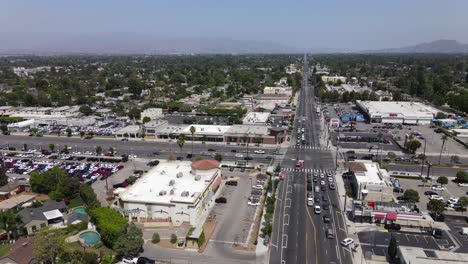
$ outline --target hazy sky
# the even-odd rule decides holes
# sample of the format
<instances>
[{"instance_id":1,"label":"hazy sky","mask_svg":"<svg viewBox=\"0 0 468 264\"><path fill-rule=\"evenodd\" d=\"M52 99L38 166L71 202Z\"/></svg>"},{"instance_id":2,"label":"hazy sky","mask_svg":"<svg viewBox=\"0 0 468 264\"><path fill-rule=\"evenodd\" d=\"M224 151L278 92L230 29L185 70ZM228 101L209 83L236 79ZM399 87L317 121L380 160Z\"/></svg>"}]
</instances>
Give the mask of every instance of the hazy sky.
<instances>
[{"instance_id":1,"label":"hazy sky","mask_svg":"<svg viewBox=\"0 0 468 264\"><path fill-rule=\"evenodd\" d=\"M129 32L167 38L189 37L212 38L229 38L239 40L269 41L301 48L315 48L319 47L357 49L397 47L441 39L455 39L463 43L468 43L468 0L324 0L320 1L308 0L301 1L289 0L186 0L154 0L150 1L128 0L9 0L0 0L0 41L4 45L15 45L19 42L44 43L61 39L85 35L89 36L120 32Z\"/></svg>"}]
</instances>

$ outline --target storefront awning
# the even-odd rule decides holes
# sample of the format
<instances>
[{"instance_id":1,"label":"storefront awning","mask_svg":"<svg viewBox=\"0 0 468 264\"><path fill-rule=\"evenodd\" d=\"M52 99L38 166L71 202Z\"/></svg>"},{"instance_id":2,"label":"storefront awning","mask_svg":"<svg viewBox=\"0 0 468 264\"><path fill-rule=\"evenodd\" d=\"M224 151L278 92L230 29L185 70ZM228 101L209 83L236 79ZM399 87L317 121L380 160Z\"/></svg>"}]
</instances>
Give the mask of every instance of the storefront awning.
<instances>
[{"instance_id":1,"label":"storefront awning","mask_svg":"<svg viewBox=\"0 0 468 264\"><path fill-rule=\"evenodd\" d=\"M390 221L394 221L397 220L397 215L399 214L395 213L387 213L386 215L386 219Z\"/></svg>"}]
</instances>

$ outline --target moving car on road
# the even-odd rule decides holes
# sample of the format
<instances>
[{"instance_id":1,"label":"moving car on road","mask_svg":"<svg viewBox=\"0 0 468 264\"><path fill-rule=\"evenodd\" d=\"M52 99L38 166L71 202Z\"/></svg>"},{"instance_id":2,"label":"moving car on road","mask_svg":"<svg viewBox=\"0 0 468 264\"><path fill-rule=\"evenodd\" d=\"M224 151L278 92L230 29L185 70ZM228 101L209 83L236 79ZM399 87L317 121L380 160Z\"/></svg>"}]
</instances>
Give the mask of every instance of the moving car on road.
<instances>
[{"instance_id":1,"label":"moving car on road","mask_svg":"<svg viewBox=\"0 0 468 264\"><path fill-rule=\"evenodd\" d=\"M255 150L254 153L259 154L265 154L265 151L261 150Z\"/></svg>"},{"instance_id":2,"label":"moving car on road","mask_svg":"<svg viewBox=\"0 0 468 264\"><path fill-rule=\"evenodd\" d=\"M345 239L341 241L341 245L346 247L352 244L353 242L354 244L354 240L351 238L345 238Z\"/></svg>"}]
</instances>

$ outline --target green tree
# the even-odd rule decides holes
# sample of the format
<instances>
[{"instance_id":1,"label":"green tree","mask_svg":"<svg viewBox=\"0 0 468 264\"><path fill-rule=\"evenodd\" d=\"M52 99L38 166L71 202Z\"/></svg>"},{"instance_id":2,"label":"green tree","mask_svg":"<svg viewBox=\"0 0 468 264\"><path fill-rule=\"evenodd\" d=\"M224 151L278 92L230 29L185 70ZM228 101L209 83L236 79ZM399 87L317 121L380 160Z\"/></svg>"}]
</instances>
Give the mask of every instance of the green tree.
<instances>
[{"instance_id":1,"label":"green tree","mask_svg":"<svg viewBox=\"0 0 468 264\"><path fill-rule=\"evenodd\" d=\"M177 238L178 239L176 234L171 234L170 239L170 243L174 244L177 242Z\"/></svg>"},{"instance_id":2,"label":"green tree","mask_svg":"<svg viewBox=\"0 0 468 264\"><path fill-rule=\"evenodd\" d=\"M45 194L49 194L49 198L56 200L60 200L66 197L71 197L75 195L78 191L80 185L79 181L75 178L69 177L65 171L60 168L56 167L51 170L44 172L32 172L30 176L30 185L33 192Z\"/></svg>"},{"instance_id":3,"label":"green tree","mask_svg":"<svg viewBox=\"0 0 468 264\"><path fill-rule=\"evenodd\" d=\"M388 254L391 259L395 259L395 258L397 254L397 243L396 239L392 236L391 237L388 248Z\"/></svg>"},{"instance_id":4,"label":"green tree","mask_svg":"<svg viewBox=\"0 0 468 264\"><path fill-rule=\"evenodd\" d=\"M179 146L180 150L181 152L182 150L182 149L185 143L185 138L186 140L185 134L180 134L178 138L177 139L177 145Z\"/></svg>"},{"instance_id":5,"label":"green tree","mask_svg":"<svg viewBox=\"0 0 468 264\"><path fill-rule=\"evenodd\" d=\"M466 211L466 210L468 206L468 197L466 196L462 196L464 197L460 197L458 202L460 206L462 211Z\"/></svg>"},{"instance_id":6,"label":"green tree","mask_svg":"<svg viewBox=\"0 0 468 264\"><path fill-rule=\"evenodd\" d=\"M147 116L145 116L142 121L143 123L147 123L151 121L151 118Z\"/></svg>"},{"instance_id":7,"label":"green tree","mask_svg":"<svg viewBox=\"0 0 468 264\"><path fill-rule=\"evenodd\" d=\"M79 189L79 195L84 202L87 206L88 210L95 208L100 207L100 204L94 191L90 185L84 184L80 184Z\"/></svg>"},{"instance_id":8,"label":"green tree","mask_svg":"<svg viewBox=\"0 0 468 264\"><path fill-rule=\"evenodd\" d=\"M464 183L468 183L468 173L464 171L458 171L456 175L456 181L459 182Z\"/></svg>"},{"instance_id":9,"label":"green tree","mask_svg":"<svg viewBox=\"0 0 468 264\"><path fill-rule=\"evenodd\" d=\"M277 164L274 170L274 172L278 173L281 172L281 165L279 164Z\"/></svg>"},{"instance_id":10,"label":"green tree","mask_svg":"<svg viewBox=\"0 0 468 264\"><path fill-rule=\"evenodd\" d=\"M408 140L406 144L406 147L410 152L415 153L417 149L421 147L421 143L417 140L413 139L409 140Z\"/></svg>"},{"instance_id":11,"label":"green tree","mask_svg":"<svg viewBox=\"0 0 468 264\"><path fill-rule=\"evenodd\" d=\"M71 137L72 136L72 132L71 128L68 128L66 129L67 137Z\"/></svg>"},{"instance_id":12,"label":"green tree","mask_svg":"<svg viewBox=\"0 0 468 264\"><path fill-rule=\"evenodd\" d=\"M63 251L65 243L65 234L63 229L56 229L52 230L42 229L37 235L36 233L35 239L33 245L33 254L35 261L39 262L50 263L54 264L57 263L57 258L59 253Z\"/></svg>"},{"instance_id":13,"label":"green tree","mask_svg":"<svg viewBox=\"0 0 468 264\"><path fill-rule=\"evenodd\" d=\"M433 200L435 199L431 200L427 203L427 210L429 211L436 216L436 219L438 219L445 209L445 205L443 201L439 200Z\"/></svg>"},{"instance_id":14,"label":"green tree","mask_svg":"<svg viewBox=\"0 0 468 264\"><path fill-rule=\"evenodd\" d=\"M105 253L103 257L102 256L101 264L112 264L116 262L117 261L115 257L115 256L110 253Z\"/></svg>"},{"instance_id":15,"label":"green tree","mask_svg":"<svg viewBox=\"0 0 468 264\"><path fill-rule=\"evenodd\" d=\"M445 119L447 117L445 113L441 112L437 112L436 117L434 118L439 119Z\"/></svg>"},{"instance_id":16,"label":"green tree","mask_svg":"<svg viewBox=\"0 0 468 264\"><path fill-rule=\"evenodd\" d=\"M405 200L406 201L410 202L415 203L419 202L420 196L419 198L419 194L416 190L412 189L408 189L404 192L403 196Z\"/></svg>"},{"instance_id":17,"label":"green tree","mask_svg":"<svg viewBox=\"0 0 468 264\"><path fill-rule=\"evenodd\" d=\"M441 138L442 142L442 143L439 156L438 164L440 165L441 163L441 158L442 154L445 144L448 139L448 136L444 134L444 136L443 134Z\"/></svg>"},{"instance_id":18,"label":"green tree","mask_svg":"<svg viewBox=\"0 0 468 264\"><path fill-rule=\"evenodd\" d=\"M128 86L128 91L133 94L133 95L135 98L139 98L144 87L144 84L134 76L130 77L127 84Z\"/></svg>"},{"instance_id":19,"label":"green tree","mask_svg":"<svg viewBox=\"0 0 468 264\"><path fill-rule=\"evenodd\" d=\"M214 159L218 161L219 162L221 162L223 159L223 155L219 153L216 153L214 157Z\"/></svg>"},{"instance_id":20,"label":"green tree","mask_svg":"<svg viewBox=\"0 0 468 264\"><path fill-rule=\"evenodd\" d=\"M9 241L11 238L11 234L13 234L13 237L17 238L18 228L22 227L22 222L21 215L15 214L13 210L10 210L6 211L1 211L0 214L0 227L7 232L7 240Z\"/></svg>"},{"instance_id":21,"label":"green tree","mask_svg":"<svg viewBox=\"0 0 468 264\"><path fill-rule=\"evenodd\" d=\"M193 157L193 151L194 135L196 131L196 128L193 126L190 127L191 139L191 154Z\"/></svg>"},{"instance_id":22,"label":"green tree","mask_svg":"<svg viewBox=\"0 0 468 264\"><path fill-rule=\"evenodd\" d=\"M448 178L444 176L440 176L440 178L439 176L436 182L442 185L444 185L448 183Z\"/></svg>"},{"instance_id":23,"label":"green tree","mask_svg":"<svg viewBox=\"0 0 468 264\"><path fill-rule=\"evenodd\" d=\"M81 105L79 109L80 113L85 114L83 115L89 116L93 112L91 108L89 107L91 106L85 105Z\"/></svg>"},{"instance_id":24,"label":"green tree","mask_svg":"<svg viewBox=\"0 0 468 264\"><path fill-rule=\"evenodd\" d=\"M55 148L55 145L51 143L50 145L49 143L49 148L51 152L54 152Z\"/></svg>"},{"instance_id":25,"label":"green tree","mask_svg":"<svg viewBox=\"0 0 468 264\"><path fill-rule=\"evenodd\" d=\"M84 131L80 131L79 133L81 138L84 137L85 133Z\"/></svg>"},{"instance_id":26,"label":"green tree","mask_svg":"<svg viewBox=\"0 0 468 264\"><path fill-rule=\"evenodd\" d=\"M112 154L113 156L115 151L113 147L109 147L108 152Z\"/></svg>"},{"instance_id":27,"label":"green tree","mask_svg":"<svg viewBox=\"0 0 468 264\"><path fill-rule=\"evenodd\" d=\"M95 150L96 154L100 154L102 151L102 147L100 146L96 146Z\"/></svg>"},{"instance_id":28,"label":"green tree","mask_svg":"<svg viewBox=\"0 0 468 264\"><path fill-rule=\"evenodd\" d=\"M6 124L2 124L1 126L0 124L0 130L1 130L3 135L7 135L8 133L8 128Z\"/></svg>"},{"instance_id":29,"label":"green tree","mask_svg":"<svg viewBox=\"0 0 468 264\"><path fill-rule=\"evenodd\" d=\"M460 159L458 155L452 155L450 159L450 161L453 165L454 162L455 164L459 163L459 161Z\"/></svg>"},{"instance_id":30,"label":"green tree","mask_svg":"<svg viewBox=\"0 0 468 264\"><path fill-rule=\"evenodd\" d=\"M388 152L387 155L389 159L393 160L398 156L393 152Z\"/></svg>"},{"instance_id":31,"label":"green tree","mask_svg":"<svg viewBox=\"0 0 468 264\"><path fill-rule=\"evenodd\" d=\"M159 233L153 233L152 238L152 243L155 244L159 243L160 241L160 237Z\"/></svg>"},{"instance_id":32,"label":"green tree","mask_svg":"<svg viewBox=\"0 0 468 264\"><path fill-rule=\"evenodd\" d=\"M141 110L137 108L131 108L128 112L128 117L133 120L137 120L140 119L141 115Z\"/></svg>"},{"instance_id":33,"label":"green tree","mask_svg":"<svg viewBox=\"0 0 468 264\"><path fill-rule=\"evenodd\" d=\"M128 227L125 234L119 236L114 245L113 248L118 254L123 256L128 255L134 255L138 254L141 250L144 242L143 237L142 231L132 222Z\"/></svg>"},{"instance_id":34,"label":"green tree","mask_svg":"<svg viewBox=\"0 0 468 264\"><path fill-rule=\"evenodd\" d=\"M2 165L0 163L0 186L4 186L4 185L8 184L8 179L9 179L7 175L6 174L6 168Z\"/></svg>"},{"instance_id":35,"label":"green tree","mask_svg":"<svg viewBox=\"0 0 468 264\"><path fill-rule=\"evenodd\" d=\"M100 207L89 210L89 213L91 217L91 221L97 225L97 229L101 235L101 239L105 245L111 248L114 248L114 245L119 237L126 233L127 222L125 218L117 211L113 209L105 207Z\"/></svg>"}]
</instances>

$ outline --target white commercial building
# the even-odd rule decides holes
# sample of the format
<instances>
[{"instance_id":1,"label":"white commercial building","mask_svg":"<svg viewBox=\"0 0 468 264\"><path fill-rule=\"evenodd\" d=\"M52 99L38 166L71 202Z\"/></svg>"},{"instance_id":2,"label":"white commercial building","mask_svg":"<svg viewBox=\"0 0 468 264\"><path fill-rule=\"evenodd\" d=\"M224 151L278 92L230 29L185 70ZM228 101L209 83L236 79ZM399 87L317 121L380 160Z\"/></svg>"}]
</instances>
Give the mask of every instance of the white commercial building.
<instances>
[{"instance_id":1,"label":"white commercial building","mask_svg":"<svg viewBox=\"0 0 468 264\"><path fill-rule=\"evenodd\" d=\"M355 92L360 93L366 91L370 93L372 92L372 89L366 86L353 85L347 84L342 84L339 86L335 86L326 84L328 85L325 86L328 91L337 91L338 93L351 92Z\"/></svg>"},{"instance_id":2,"label":"white commercial building","mask_svg":"<svg viewBox=\"0 0 468 264\"><path fill-rule=\"evenodd\" d=\"M277 94L291 96L292 94L292 87L287 86L271 87L266 86L264 89L263 93L266 94Z\"/></svg>"},{"instance_id":3,"label":"white commercial building","mask_svg":"<svg viewBox=\"0 0 468 264\"><path fill-rule=\"evenodd\" d=\"M285 72L288 74L294 74L299 71L297 70L295 65L294 64L290 64L290 65L285 67Z\"/></svg>"},{"instance_id":4,"label":"white commercial building","mask_svg":"<svg viewBox=\"0 0 468 264\"><path fill-rule=\"evenodd\" d=\"M447 251L440 250L428 249L420 247L416 247L398 246L397 256L399 257L400 263L405 264L439 264L443 263L458 264L464 264L468 263L468 253L463 253Z\"/></svg>"},{"instance_id":5,"label":"white commercial building","mask_svg":"<svg viewBox=\"0 0 468 264\"><path fill-rule=\"evenodd\" d=\"M371 122L384 123L413 124L420 124L425 125L430 124L432 120L440 110L431 107L418 102L404 102L382 101L363 101L357 100L356 103L359 108L367 115Z\"/></svg>"},{"instance_id":6,"label":"white commercial building","mask_svg":"<svg viewBox=\"0 0 468 264\"><path fill-rule=\"evenodd\" d=\"M340 76L327 76L323 75L325 76L321 76L322 81L325 83L331 82L333 83L337 83L335 82L341 81L342 83L346 83L346 77Z\"/></svg>"},{"instance_id":7,"label":"white commercial building","mask_svg":"<svg viewBox=\"0 0 468 264\"><path fill-rule=\"evenodd\" d=\"M160 108L149 108L142 111L140 117L141 115L140 121L142 122L145 117L149 117L151 121L152 120L153 120L163 117L163 110Z\"/></svg>"},{"instance_id":8,"label":"white commercial building","mask_svg":"<svg viewBox=\"0 0 468 264\"><path fill-rule=\"evenodd\" d=\"M367 201L381 201L388 202L393 200L393 186L390 181L389 173L384 169L379 168L378 163L367 160L358 160L353 162L348 162L349 170L353 172L352 183L352 187L360 200Z\"/></svg>"},{"instance_id":9,"label":"white commercial building","mask_svg":"<svg viewBox=\"0 0 468 264\"><path fill-rule=\"evenodd\" d=\"M26 131L34 127L35 127L35 120L33 119L29 119L31 120L26 120L15 123L8 124L7 126L9 131L18 131L16 132Z\"/></svg>"},{"instance_id":10,"label":"white commercial building","mask_svg":"<svg viewBox=\"0 0 468 264\"><path fill-rule=\"evenodd\" d=\"M159 164L144 175L134 184L118 194L120 209L127 217L134 218L138 221L144 220L145 225L149 226L153 223L155 226L160 225L179 225L183 222L187 222L196 227L202 226L214 203L215 195L221 182L222 177L220 169L220 163L214 160L186 161L163 161L161 160Z\"/></svg>"},{"instance_id":11,"label":"white commercial building","mask_svg":"<svg viewBox=\"0 0 468 264\"><path fill-rule=\"evenodd\" d=\"M243 120L243 124L257 124L255 125L262 124L266 124L270 116L270 113L268 112L249 112Z\"/></svg>"}]
</instances>

